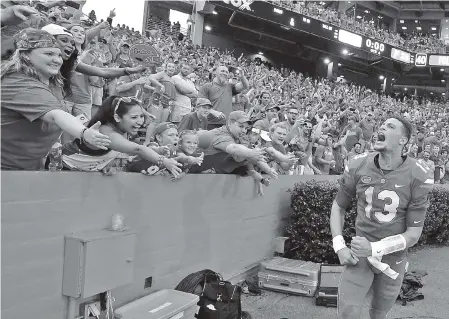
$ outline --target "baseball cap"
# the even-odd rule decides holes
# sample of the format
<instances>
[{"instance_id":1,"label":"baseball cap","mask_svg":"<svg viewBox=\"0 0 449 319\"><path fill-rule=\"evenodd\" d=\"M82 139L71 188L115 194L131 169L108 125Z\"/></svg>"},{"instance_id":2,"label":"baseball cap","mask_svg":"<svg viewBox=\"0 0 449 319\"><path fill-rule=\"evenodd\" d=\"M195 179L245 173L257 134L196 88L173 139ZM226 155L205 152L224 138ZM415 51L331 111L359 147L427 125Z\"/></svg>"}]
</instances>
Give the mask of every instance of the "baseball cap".
<instances>
[{"instance_id":1,"label":"baseball cap","mask_svg":"<svg viewBox=\"0 0 449 319\"><path fill-rule=\"evenodd\" d=\"M73 37L72 33L67 29L59 25L55 24L51 24L47 25L40 30L42 30L47 32L54 36L61 35L67 35L71 37Z\"/></svg>"},{"instance_id":2,"label":"baseball cap","mask_svg":"<svg viewBox=\"0 0 449 319\"><path fill-rule=\"evenodd\" d=\"M124 47L122 46L127 46L129 48L130 47L129 43L125 43L127 42L124 43L120 46Z\"/></svg>"},{"instance_id":3,"label":"baseball cap","mask_svg":"<svg viewBox=\"0 0 449 319\"><path fill-rule=\"evenodd\" d=\"M167 130L172 128L176 128L177 130L177 126L174 124L170 122L163 122L157 125L155 130L154 133L156 135L160 134Z\"/></svg>"},{"instance_id":4,"label":"baseball cap","mask_svg":"<svg viewBox=\"0 0 449 319\"><path fill-rule=\"evenodd\" d=\"M26 28L17 33L14 37L15 46L17 50L30 50L40 48L59 48L53 36L49 33L45 31L32 28Z\"/></svg>"},{"instance_id":5,"label":"baseball cap","mask_svg":"<svg viewBox=\"0 0 449 319\"><path fill-rule=\"evenodd\" d=\"M261 138L265 141L271 142L271 139L268 132L262 129L253 127L251 131L255 133L260 135Z\"/></svg>"},{"instance_id":6,"label":"baseball cap","mask_svg":"<svg viewBox=\"0 0 449 319\"><path fill-rule=\"evenodd\" d=\"M280 109L280 107L275 104L273 105L268 105L266 108L267 111L272 109L277 108L279 111Z\"/></svg>"},{"instance_id":7,"label":"baseball cap","mask_svg":"<svg viewBox=\"0 0 449 319\"><path fill-rule=\"evenodd\" d=\"M239 123L243 123L248 122L248 123L252 122L248 115L243 111L235 111L231 112L228 118L230 121L234 121Z\"/></svg>"},{"instance_id":8,"label":"baseball cap","mask_svg":"<svg viewBox=\"0 0 449 319\"><path fill-rule=\"evenodd\" d=\"M198 107L203 106L210 106L212 109L212 104L209 99L203 98L198 98L196 102L196 106Z\"/></svg>"}]
</instances>

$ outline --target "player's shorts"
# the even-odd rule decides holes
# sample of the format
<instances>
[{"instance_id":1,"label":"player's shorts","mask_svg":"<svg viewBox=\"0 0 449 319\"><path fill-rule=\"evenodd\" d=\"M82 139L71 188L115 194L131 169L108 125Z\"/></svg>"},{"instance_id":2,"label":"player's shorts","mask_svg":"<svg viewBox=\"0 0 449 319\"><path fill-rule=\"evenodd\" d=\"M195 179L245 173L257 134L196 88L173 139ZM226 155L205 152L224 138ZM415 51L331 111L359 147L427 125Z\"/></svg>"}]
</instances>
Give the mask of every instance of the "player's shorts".
<instances>
[{"instance_id":1,"label":"player's shorts","mask_svg":"<svg viewBox=\"0 0 449 319\"><path fill-rule=\"evenodd\" d=\"M350 265L346 266L340 281L338 295L338 319L359 319L364 300L370 288L373 287L373 298L371 304L371 311L387 314L391 309L395 302L400 291L405 273L408 265L407 255L404 253L397 255L386 255L382 257L382 262L387 264L395 271L399 274L396 279L392 279L373 266L369 262L366 258L359 258L359 262L355 266Z\"/></svg>"}]
</instances>

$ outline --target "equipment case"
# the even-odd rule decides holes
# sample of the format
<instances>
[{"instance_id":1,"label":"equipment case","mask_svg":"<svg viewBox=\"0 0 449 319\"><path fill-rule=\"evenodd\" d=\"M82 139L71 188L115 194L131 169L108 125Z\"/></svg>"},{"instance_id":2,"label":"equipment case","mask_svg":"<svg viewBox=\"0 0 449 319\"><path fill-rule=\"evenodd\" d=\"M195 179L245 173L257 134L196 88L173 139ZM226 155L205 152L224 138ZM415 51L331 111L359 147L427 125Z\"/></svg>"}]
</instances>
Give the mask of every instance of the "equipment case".
<instances>
[{"instance_id":1,"label":"equipment case","mask_svg":"<svg viewBox=\"0 0 449 319\"><path fill-rule=\"evenodd\" d=\"M127 304L119 308L114 311L115 318L120 319L195 319L195 315L198 309L197 304L199 297L195 295L175 290L165 289L154 293Z\"/></svg>"},{"instance_id":2,"label":"equipment case","mask_svg":"<svg viewBox=\"0 0 449 319\"><path fill-rule=\"evenodd\" d=\"M340 265L336 265L322 264L320 271L320 282L316 298L316 306L337 307L338 289L342 272L344 271L344 266Z\"/></svg>"},{"instance_id":3,"label":"equipment case","mask_svg":"<svg viewBox=\"0 0 449 319\"><path fill-rule=\"evenodd\" d=\"M316 292L318 284L320 265L316 263L299 260L295 260L278 257L272 259L261 263L260 271L258 273L259 283L259 287L263 289L272 290L292 294L313 297Z\"/></svg>"}]
</instances>

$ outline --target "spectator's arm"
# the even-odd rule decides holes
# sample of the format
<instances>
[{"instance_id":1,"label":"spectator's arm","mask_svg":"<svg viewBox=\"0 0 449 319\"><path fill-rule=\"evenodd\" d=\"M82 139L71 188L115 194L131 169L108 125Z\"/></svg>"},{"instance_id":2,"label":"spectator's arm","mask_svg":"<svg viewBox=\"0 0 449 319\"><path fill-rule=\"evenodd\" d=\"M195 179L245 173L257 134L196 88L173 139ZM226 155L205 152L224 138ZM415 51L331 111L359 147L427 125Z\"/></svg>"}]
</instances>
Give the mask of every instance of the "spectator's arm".
<instances>
[{"instance_id":1,"label":"spectator's arm","mask_svg":"<svg viewBox=\"0 0 449 319\"><path fill-rule=\"evenodd\" d=\"M274 170L264 161L257 161L256 164L259 168L267 174L271 175L272 174Z\"/></svg>"},{"instance_id":2,"label":"spectator's arm","mask_svg":"<svg viewBox=\"0 0 449 319\"><path fill-rule=\"evenodd\" d=\"M322 134L322 128L324 121L323 119L319 119L314 131L312 135L312 138L317 141L318 141Z\"/></svg>"},{"instance_id":3,"label":"spectator's arm","mask_svg":"<svg viewBox=\"0 0 449 319\"><path fill-rule=\"evenodd\" d=\"M139 66L132 68L101 68L94 66L89 65L82 62L77 64L76 71L90 76L97 76L107 78L113 78L122 76L126 75L124 70L128 70L129 74L143 72L143 68Z\"/></svg>"},{"instance_id":4,"label":"spectator's arm","mask_svg":"<svg viewBox=\"0 0 449 319\"><path fill-rule=\"evenodd\" d=\"M115 93L120 93L125 92L129 90L138 85L145 84L145 81L141 78L134 81L117 85L115 89Z\"/></svg>"},{"instance_id":5,"label":"spectator's arm","mask_svg":"<svg viewBox=\"0 0 449 319\"><path fill-rule=\"evenodd\" d=\"M198 92L195 88L193 84L183 80L179 77L177 76L173 76L172 79L176 88L180 93L189 97L196 97L198 96Z\"/></svg>"},{"instance_id":6,"label":"spectator's arm","mask_svg":"<svg viewBox=\"0 0 449 319\"><path fill-rule=\"evenodd\" d=\"M307 161L309 165L315 173L315 174L320 175L322 174L320 170L316 167L313 165L312 156L309 156Z\"/></svg>"},{"instance_id":7,"label":"spectator's arm","mask_svg":"<svg viewBox=\"0 0 449 319\"><path fill-rule=\"evenodd\" d=\"M111 140L110 149L123 153L131 155L138 155L143 158L153 163L157 163L160 157L160 156L156 151L149 147L132 142L128 140L123 136L121 134L117 133L110 128L106 128L102 127L101 133L108 135Z\"/></svg>"},{"instance_id":8,"label":"spectator's arm","mask_svg":"<svg viewBox=\"0 0 449 319\"><path fill-rule=\"evenodd\" d=\"M55 124L65 132L76 138L81 138L81 136L90 143L95 143L94 146L99 147L106 149L105 145L108 145L109 139L106 135L103 135L91 128L86 129L86 127L76 118L70 114L60 109L54 109L47 112L40 117L40 119L46 122L51 124ZM89 139L86 138L87 134L87 131L89 131Z\"/></svg>"},{"instance_id":9,"label":"spectator's arm","mask_svg":"<svg viewBox=\"0 0 449 319\"><path fill-rule=\"evenodd\" d=\"M103 29L110 27L110 26L109 22L105 21L102 22L96 26L93 27L87 30L86 31L86 42L84 43L90 43L91 40L98 36Z\"/></svg>"},{"instance_id":10,"label":"spectator's arm","mask_svg":"<svg viewBox=\"0 0 449 319\"><path fill-rule=\"evenodd\" d=\"M276 162L281 163L285 163L289 162L290 158L289 156L285 155L280 152L276 150L272 147L268 147L266 150L266 152L274 158Z\"/></svg>"},{"instance_id":11,"label":"spectator's arm","mask_svg":"<svg viewBox=\"0 0 449 319\"><path fill-rule=\"evenodd\" d=\"M30 16L39 14L38 13L38 11L28 6L22 5L15 5L11 6L1 10L1 24L2 26L9 25L16 25L21 23L29 18Z\"/></svg>"},{"instance_id":12,"label":"spectator's arm","mask_svg":"<svg viewBox=\"0 0 449 319\"><path fill-rule=\"evenodd\" d=\"M230 144L226 143L226 144L219 145L215 145L214 147L226 152L227 153L235 157L245 158L246 159L253 163L257 163L259 161L263 159L263 151L259 149L250 149L243 145L239 144Z\"/></svg>"},{"instance_id":13,"label":"spectator's arm","mask_svg":"<svg viewBox=\"0 0 449 319\"><path fill-rule=\"evenodd\" d=\"M162 78L162 76L164 72L158 72L160 73L153 74L149 76L150 80L152 84L159 87L164 90L165 90L165 86L159 82Z\"/></svg>"},{"instance_id":14,"label":"spectator's arm","mask_svg":"<svg viewBox=\"0 0 449 319\"><path fill-rule=\"evenodd\" d=\"M299 133L297 122L292 126L292 127L290 131L286 136L284 140L287 144L289 144L293 138L297 136Z\"/></svg>"},{"instance_id":15,"label":"spectator's arm","mask_svg":"<svg viewBox=\"0 0 449 319\"><path fill-rule=\"evenodd\" d=\"M112 57L112 61L116 61L117 55L118 55L118 51L116 47L114 45L112 41L112 35L110 39L108 42L109 47L109 51L111 52Z\"/></svg>"},{"instance_id":16,"label":"spectator's arm","mask_svg":"<svg viewBox=\"0 0 449 319\"><path fill-rule=\"evenodd\" d=\"M240 93L246 89L250 88L249 87L249 83L246 77L245 76L243 69L240 69L240 82L236 84L235 85L235 91L238 93Z\"/></svg>"}]
</instances>

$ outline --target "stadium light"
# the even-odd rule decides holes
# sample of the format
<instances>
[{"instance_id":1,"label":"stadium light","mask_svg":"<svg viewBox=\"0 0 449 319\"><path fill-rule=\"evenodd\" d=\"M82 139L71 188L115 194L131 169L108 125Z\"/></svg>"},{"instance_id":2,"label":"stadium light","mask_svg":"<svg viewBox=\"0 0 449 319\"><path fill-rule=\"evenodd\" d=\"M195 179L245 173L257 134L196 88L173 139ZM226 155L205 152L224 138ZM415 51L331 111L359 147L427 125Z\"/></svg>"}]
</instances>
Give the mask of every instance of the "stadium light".
<instances>
[{"instance_id":1,"label":"stadium light","mask_svg":"<svg viewBox=\"0 0 449 319\"><path fill-rule=\"evenodd\" d=\"M208 25L206 25L205 28L205 30L210 31L213 29Z\"/></svg>"},{"instance_id":2,"label":"stadium light","mask_svg":"<svg viewBox=\"0 0 449 319\"><path fill-rule=\"evenodd\" d=\"M329 64L330 62L329 58L325 58L324 61L325 64Z\"/></svg>"},{"instance_id":3,"label":"stadium light","mask_svg":"<svg viewBox=\"0 0 449 319\"><path fill-rule=\"evenodd\" d=\"M215 15L219 14L214 10L212 13Z\"/></svg>"},{"instance_id":4,"label":"stadium light","mask_svg":"<svg viewBox=\"0 0 449 319\"><path fill-rule=\"evenodd\" d=\"M262 52L257 53L260 55L264 55L264 53Z\"/></svg>"},{"instance_id":5,"label":"stadium light","mask_svg":"<svg viewBox=\"0 0 449 319\"><path fill-rule=\"evenodd\" d=\"M349 53L347 49L345 49L341 52L345 55L347 55Z\"/></svg>"},{"instance_id":6,"label":"stadium light","mask_svg":"<svg viewBox=\"0 0 449 319\"><path fill-rule=\"evenodd\" d=\"M386 78L382 75L380 75L379 78L380 80L384 80Z\"/></svg>"}]
</instances>

